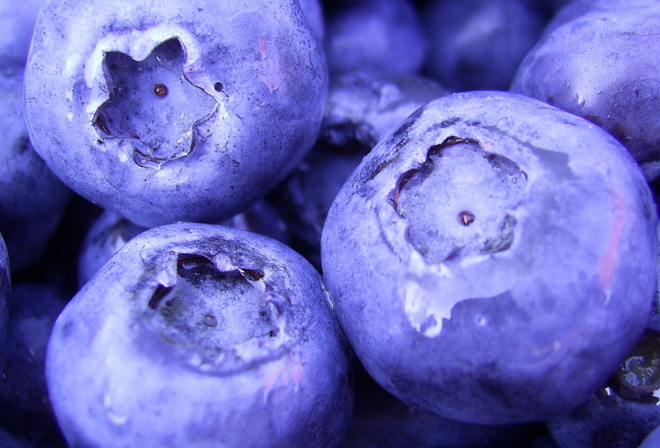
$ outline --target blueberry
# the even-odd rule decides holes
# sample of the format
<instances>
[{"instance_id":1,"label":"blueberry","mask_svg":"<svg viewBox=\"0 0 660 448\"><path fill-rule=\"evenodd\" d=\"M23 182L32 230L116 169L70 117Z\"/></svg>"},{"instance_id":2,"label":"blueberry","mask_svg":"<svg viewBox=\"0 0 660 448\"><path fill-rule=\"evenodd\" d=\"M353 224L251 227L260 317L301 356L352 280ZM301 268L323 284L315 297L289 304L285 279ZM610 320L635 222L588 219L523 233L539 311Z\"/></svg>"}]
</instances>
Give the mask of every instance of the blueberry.
<instances>
[{"instance_id":1,"label":"blueberry","mask_svg":"<svg viewBox=\"0 0 660 448\"><path fill-rule=\"evenodd\" d=\"M104 211L94 222L87 232L83 241L77 265L77 279L79 288L84 286L104 264L132 238L147 230L148 228L136 225L114 212Z\"/></svg>"},{"instance_id":2,"label":"blueberry","mask_svg":"<svg viewBox=\"0 0 660 448\"><path fill-rule=\"evenodd\" d=\"M47 167L32 146L25 121L23 98L23 74L22 69L0 70L0 135L4 136L0 142L0 230L4 236L10 253L12 273L24 272L34 266L42 259L46 246L57 226L71 197L71 192Z\"/></svg>"},{"instance_id":3,"label":"blueberry","mask_svg":"<svg viewBox=\"0 0 660 448\"><path fill-rule=\"evenodd\" d=\"M6 448L31 448L34 446L25 440L15 436L9 432L1 428L0 429L0 445Z\"/></svg>"},{"instance_id":4,"label":"blueberry","mask_svg":"<svg viewBox=\"0 0 660 448\"><path fill-rule=\"evenodd\" d=\"M325 36L325 20L323 8L320 0L299 0L301 8L315 37L322 42Z\"/></svg>"},{"instance_id":5,"label":"blueberry","mask_svg":"<svg viewBox=\"0 0 660 448\"><path fill-rule=\"evenodd\" d=\"M428 3L424 10L423 20L429 43L424 72L451 90L458 91L491 89L496 90L507 90L518 66L529 50L533 47L541 33L545 22L543 16L520 0L468 0L460 2L449 0L435 0Z\"/></svg>"},{"instance_id":6,"label":"blueberry","mask_svg":"<svg viewBox=\"0 0 660 448\"><path fill-rule=\"evenodd\" d=\"M393 130L410 114L433 99L450 93L435 81L417 75L367 71L357 71L335 76L331 82L320 134L320 138L329 144L339 146L352 144L356 142L371 149L387 133Z\"/></svg>"},{"instance_id":7,"label":"blueberry","mask_svg":"<svg viewBox=\"0 0 660 448\"><path fill-rule=\"evenodd\" d=\"M21 1L5 0L0 3L0 29L4 30L0 38L0 71L9 66L20 68L24 67L26 60L38 11L45 2L45 0L25 0Z\"/></svg>"},{"instance_id":8,"label":"blueberry","mask_svg":"<svg viewBox=\"0 0 660 448\"><path fill-rule=\"evenodd\" d=\"M660 425L648 435L643 441L639 448L655 448L660 446Z\"/></svg>"},{"instance_id":9,"label":"blueberry","mask_svg":"<svg viewBox=\"0 0 660 448\"><path fill-rule=\"evenodd\" d=\"M346 430L352 407L348 349L319 274L303 258L285 246L269 238L223 226L181 223L152 228L131 239L75 296L56 321L47 351L46 376L54 410L67 441L73 446L159 447L264 446L282 447L335 446Z\"/></svg>"},{"instance_id":10,"label":"blueberry","mask_svg":"<svg viewBox=\"0 0 660 448\"><path fill-rule=\"evenodd\" d=\"M101 207L121 214L136 224L147 227L178 221L220 222L248 208L294 168L311 146L317 136L327 91L327 69L320 45L311 33L297 0L242 2L235 0L224 2L170 2L158 8L143 0L134 2L54 0L40 11L28 60L25 91L28 125L33 144L52 171L77 193Z\"/></svg>"},{"instance_id":11,"label":"blueberry","mask_svg":"<svg viewBox=\"0 0 660 448\"><path fill-rule=\"evenodd\" d=\"M132 238L148 229L134 224L116 213L109 211L103 211L89 228L83 241L77 265L77 283L81 288L102 266ZM220 224L264 235L284 243L288 242L288 232L285 224L273 206L264 200L259 200L245 211Z\"/></svg>"},{"instance_id":12,"label":"blueberry","mask_svg":"<svg viewBox=\"0 0 660 448\"><path fill-rule=\"evenodd\" d=\"M574 0L569 2L561 8L553 15L552 19L545 27L543 33L547 35L557 28L567 23L577 19L586 14L592 12L605 11L619 9L628 9L632 8L653 6L656 0L628 0L624 1L620 0Z\"/></svg>"},{"instance_id":13,"label":"blueberry","mask_svg":"<svg viewBox=\"0 0 660 448\"><path fill-rule=\"evenodd\" d=\"M604 387L592 395L588 401L570 413L560 416L549 421L548 426L553 436L559 443L562 448L637 448L644 438L654 429L660 425L660 407L658 407L658 397L660 393L660 332L647 329L633 350L629 353Z\"/></svg>"},{"instance_id":14,"label":"blueberry","mask_svg":"<svg viewBox=\"0 0 660 448\"><path fill-rule=\"evenodd\" d=\"M13 431L38 446L64 446L64 440L60 432L50 405L44 372L45 355L50 333L55 320L63 308L68 298L60 288L44 284L28 283L16 283L12 289L12 305L10 313L6 346L0 357L0 425Z\"/></svg>"},{"instance_id":15,"label":"blueberry","mask_svg":"<svg viewBox=\"0 0 660 448\"><path fill-rule=\"evenodd\" d=\"M656 1L643 8L608 8L581 15L549 32L527 55L518 69L510 90L536 98L587 119L602 127L618 139L633 155L640 164L656 161L660 158L660 125L657 118L660 113L660 73L657 55L660 50L660 42L655 32L660 24L660 6Z\"/></svg>"},{"instance_id":16,"label":"blueberry","mask_svg":"<svg viewBox=\"0 0 660 448\"><path fill-rule=\"evenodd\" d=\"M414 75L377 72L355 72L337 76L331 82L326 108L319 137L313 149L305 157L303 161L285 181L281 183L272 195L291 232L293 247L308 258L315 266L320 267L320 237L327 211L340 188L362 159L385 134L393 129L411 113L431 100L446 94L446 90L433 81Z\"/></svg>"},{"instance_id":17,"label":"blueberry","mask_svg":"<svg viewBox=\"0 0 660 448\"><path fill-rule=\"evenodd\" d=\"M11 293L11 280L9 262L7 248L1 232L0 234L0 348L4 345L6 334L10 299Z\"/></svg>"},{"instance_id":18,"label":"blueberry","mask_svg":"<svg viewBox=\"0 0 660 448\"><path fill-rule=\"evenodd\" d=\"M386 390L410 405L454 419L474 423L511 423L542 420L570 411L603 384L643 331L655 289L656 239L656 213L649 188L630 154L613 137L585 120L522 95L488 91L457 94L439 98L411 115L398 129L379 142L344 185L332 204L323 230L321 252L324 276L346 335L366 369Z\"/></svg>"},{"instance_id":19,"label":"blueberry","mask_svg":"<svg viewBox=\"0 0 660 448\"><path fill-rule=\"evenodd\" d=\"M542 424L504 425L481 425L458 422L411 407L392 396L376 385L373 380L359 383L360 370L356 370L356 397L354 414L347 434L340 446L344 448L374 448L397 447L436 448L478 448L527 447L527 442L538 433L544 432Z\"/></svg>"},{"instance_id":20,"label":"blueberry","mask_svg":"<svg viewBox=\"0 0 660 448\"><path fill-rule=\"evenodd\" d=\"M414 74L418 72L422 65L426 49L426 44L419 16L410 0L365 0L363 1L343 4L329 10L326 21L325 47L330 71L334 73L348 73L358 71L373 71Z\"/></svg>"}]
</instances>

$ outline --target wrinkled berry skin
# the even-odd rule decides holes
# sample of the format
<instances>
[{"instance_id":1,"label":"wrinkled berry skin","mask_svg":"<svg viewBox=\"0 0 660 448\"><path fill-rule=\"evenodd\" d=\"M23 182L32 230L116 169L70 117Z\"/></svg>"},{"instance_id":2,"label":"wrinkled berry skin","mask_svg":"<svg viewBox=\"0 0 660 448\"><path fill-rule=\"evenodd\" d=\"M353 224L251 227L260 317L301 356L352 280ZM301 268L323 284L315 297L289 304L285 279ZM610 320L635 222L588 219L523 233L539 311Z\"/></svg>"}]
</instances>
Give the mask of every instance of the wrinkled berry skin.
<instances>
[{"instance_id":1,"label":"wrinkled berry skin","mask_svg":"<svg viewBox=\"0 0 660 448\"><path fill-rule=\"evenodd\" d=\"M311 147L318 132L327 90L327 73L324 56L296 0L214 1L175 2L155 9L150 1L123 2L118 0L70 1L55 0L41 10L27 64L25 91L28 125L33 144L52 171L81 196L140 225L147 227L178 221L219 222L247 208L286 175Z\"/></svg>"},{"instance_id":2,"label":"wrinkled berry skin","mask_svg":"<svg viewBox=\"0 0 660 448\"><path fill-rule=\"evenodd\" d=\"M566 412L587 399L606 379L632 347L644 327L655 288L656 216L651 194L641 172L627 151L603 130L582 119L532 99L504 92L473 92L443 97L420 109L373 149L342 188L330 209L323 232L321 253L324 277L346 335L366 369L385 389L406 403L457 420L476 423L510 423L541 420Z\"/></svg>"},{"instance_id":3,"label":"wrinkled berry skin","mask_svg":"<svg viewBox=\"0 0 660 448\"><path fill-rule=\"evenodd\" d=\"M293 247L302 254L316 266L320 268L320 241L323 224L332 201L343 184L364 157L386 133L400 124L407 116L426 103L449 92L432 81L415 75L395 74L380 72L355 72L337 76L331 82L319 138L313 148L287 178L277 187L272 195L275 203L290 229Z\"/></svg>"},{"instance_id":4,"label":"wrinkled berry skin","mask_svg":"<svg viewBox=\"0 0 660 448\"><path fill-rule=\"evenodd\" d=\"M660 67L657 56L660 51L660 40L657 35L657 30L660 25L660 5L656 2L652 6L631 8L606 7L603 1L603 9L579 15L545 35L527 55L518 69L511 86L511 91L525 94L587 119L602 127L618 139L633 155L636 160L641 163L656 161L660 156L660 123L657 118L660 114Z\"/></svg>"},{"instance_id":5,"label":"wrinkled berry skin","mask_svg":"<svg viewBox=\"0 0 660 448\"><path fill-rule=\"evenodd\" d=\"M272 239L222 226L180 223L151 229L130 240L75 296L56 321L47 351L46 375L53 408L67 441L73 446L154 447L286 447L335 446L347 428L353 402L347 347L319 274L300 255Z\"/></svg>"},{"instance_id":6,"label":"wrinkled berry skin","mask_svg":"<svg viewBox=\"0 0 660 448\"><path fill-rule=\"evenodd\" d=\"M12 273L22 272L35 265L42 259L47 244L58 224L71 198L71 192L48 168L31 145L25 120L23 93L23 68L0 71L0 147L0 230L3 234L10 253Z\"/></svg>"},{"instance_id":7,"label":"wrinkled berry skin","mask_svg":"<svg viewBox=\"0 0 660 448\"><path fill-rule=\"evenodd\" d=\"M89 228L82 243L77 266L77 283L81 288L102 266L132 238L147 230L147 228L136 225L114 212L104 210ZM264 200L260 200L247 210L220 224L260 234L277 240L285 244L289 241L286 226L273 206Z\"/></svg>"}]
</instances>

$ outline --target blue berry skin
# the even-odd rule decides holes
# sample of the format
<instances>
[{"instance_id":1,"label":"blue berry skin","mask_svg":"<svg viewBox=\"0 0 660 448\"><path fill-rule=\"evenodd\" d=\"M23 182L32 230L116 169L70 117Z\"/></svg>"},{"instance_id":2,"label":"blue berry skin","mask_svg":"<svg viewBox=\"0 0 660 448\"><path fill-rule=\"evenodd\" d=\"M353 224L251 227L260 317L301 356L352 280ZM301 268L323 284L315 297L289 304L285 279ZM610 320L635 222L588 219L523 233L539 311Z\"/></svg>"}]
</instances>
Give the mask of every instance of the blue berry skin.
<instances>
[{"instance_id":1,"label":"blue berry skin","mask_svg":"<svg viewBox=\"0 0 660 448\"><path fill-rule=\"evenodd\" d=\"M0 68L0 145L0 230L3 234L10 253L12 273L24 272L34 266L42 259L47 244L55 230L71 198L71 191L51 172L32 146L25 121L23 93L23 68Z\"/></svg>"},{"instance_id":2,"label":"blue berry skin","mask_svg":"<svg viewBox=\"0 0 660 448\"><path fill-rule=\"evenodd\" d=\"M80 195L99 206L119 213L136 224L147 227L179 221L220 222L248 208L290 172L312 146L319 130L327 90L328 74L320 44L312 34L297 0L171 1L155 9L150 1L123 2L119 0L54 0L40 11L26 70L25 91L28 126L34 147L57 176Z\"/></svg>"},{"instance_id":3,"label":"blue berry skin","mask_svg":"<svg viewBox=\"0 0 660 448\"><path fill-rule=\"evenodd\" d=\"M226 227L204 224L180 223L153 228L130 240L71 300L55 323L47 351L46 376L55 414L70 446L157 447L281 447L336 446L348 426L353 403L347 347L319 274L299 255L273 239Z\"/></svg>"},{"instance_id":4,"label":"blue berry skin","mask_svg":"<svg viewBox=\"0 0 660 448\"><path fill-rule=\"evenodd\" d=\"M587 121L533 99L512 93L483 91L448 95L420 109L377 145L345 183L331 207L323 230L321 252L324 276L345 333L364 367L385 389L406 403L460 421L476 423L515 423L544 420L568 411L586 400L603 383L634 344L644 327L655 289L656 215L651 193L640 170L623 146L601 129Z\"/></svg>"},{"instance_id":5,"label":"blue berry skin","mask_svg":"<svg viewBox=\"0 0 660 448\"><path fill-rule=\"evenodd\" d=\"M655 0L574 0L569 2L557 11L543 30L543 35L548 34L563 25L574 20L578 19L582 16L592 12L601 12L606 11L636 8L653 7L658 2Z\"/></svg>"},{"instance_id":6,"label":"blue berry skin","mask_svg":"<svg viewBox=\"0 0 660 448\"><path fill-rule=\"evenodd\" d=\"M657 448L660 444L660 425L646 437L643 441L639 448Z\"/></svg>"},{"instance_id":7,"label":"blue berry skin","mask_svg":"<svg viewBox=\"0 0 660 448\"><path fill-rule=\"evenodd\" d=\"M660 332L651 329L647 329L631 353L629 353L604 387L593 394L588 401L569 413L550 420L546 423L552 435L562 448L637 448L647 435L660 425L660 406L658 406L658 395L660 395Z\"/></svg>"},{"instance_id":8,"label":"blue berry skin","mask_svg":"<svg viewBox=\"0 0 660 448\"><path fill-rule=\"evenodd\" d=\"M45 0L24 0L20 1L12 0L3 0L0 4L0 27L3 31L0 37L0 71L7 67L23 68L25 65L34 26L39 9L45 2Z\"/></svg>"},{"instance_id":9,"label":"blue berry skin","mask_svg":"<svg viewBox=\"0 0 660 448\"><path fill-rule=\"evenodd\" d=\"M425 7L423 16L424 28L429 42L424 73L454 91L483 90L507 90L520 63L539 38L546 21L540 13L518 0L469 0L458 2L450 0L433 0Z\"/></svg>"},{"instance_id":10,"label":"blue berry skin","mask_svg":"<svg viewBox=\"0 0 660 448\"><path fill-rule=\"evenodd\" d=\"M11 294L11 279L8 254L7 248L2 233L0 233L0 347L4 346L7 328L9 307Z\"/></svg>"},{"instance_id":11,"label":"blue berry skin","mask_svg":"<svg viewBox=\"0 0 660 448\"><path fill-rule=\"evenodd\" d=\"M387 393L373 382L360 377L361 370L356 368L356 383L361 380L361 384L356 384L356 397L354 414L347 434L339 447L344 448L375 448L398 447L435 448L482 448L527 447L532 437L544 429L541 423L517 425L481 425L459 422L435 415L409 406Z\"/></svg>"},{"instance_id":12,"label":"blue berry skin","mask_svg":"<svg viewBox=\"0 0 660 448\"><path fill-rule=\"evenodd\" d=\"M149 229L133 223L115 212L109 211L103 211L89 228L82 243L77 265L77 282L79 287L83 286L99 271L101 267L131 239Z\"/></svg>"},{"instance_id":13,"label":"blue berry skin","mask_svg":"<svg viewBox=\"0 0 660 448\"><path fill-rule=\"evenodd\" d=\"M330 205L343 184L364 157L387 132L395 128L410 114L431 100L447 94L446 90L433 81L414 75L377 72L357 72L340 75L331 80L329 93L319 138L313 148L291 174L273 191L273 200L290 229L293 247L319 268L321 231Z\"/></svg>"},{"instance_id":14,"label":"blue berry skin","mask_svg":"<svg viewBox=\"0 0 660 448\"><path fill-rule=\"evenodd\" d=\"M358 2L339 4L329 10L326 16L325 48L330 72L334 74L367 71L416 74L421 69L426 49L426 42L419 16L410 0L367 0Z\"/></svg>"},{"instance_id":15,"label":"blue berry skin","mask_svg":"<svg viewBox=\"0 0 660 448\"><path fill-rule=\"evenodd\" d=\"M518 69L510 90L530 96L587 119L602 127L618 139L632 154L639 163L657 161L660 157L660 122L656 119L660 114L660 63L657 55L660 51L660 42L656 32L660 24L660 4L654 1L653 6L629 8L607 8L580 15L575 19L567 22L545 35L527 55Z\"/></svg>"},{"instance_id":16,"label":"blue berry skin","mask_svg":"<svg viewBox=\"0 0 660 448\"><path fill-rule=\"evenodd\" d=\"M77 283L81 287L117 252L132 238L148 229L134 224L117 213L104 210L89 228L82 243L77 266ZM264 235L287 244L289 236L285 224L274 207L263 199L258 201L247 210L219 224Z\"/></svg>"},{"instance_id":17,"label":"blue berry skin","mask_svg":"<svg viewBox=\"0 0 660 448\"><path fill-rule=\"evenodd\" d=\"M9 318L7 340L0 359L0 426L10 429L35 445L41 447L64 446L65 442L55 419L49 400L44 369L46 349L53 324L69 298L62 289L52 285L22 282L15 284L12 289L12 305Z\"/></svg>"},{"instance_id":18,"label":"blue berry skin","mask_svg":"<svg viewBox=\"0 0 660 448\"><path fill-rule=\"evenodd\" d=\"M331 82L320 134L320 140L336 146L346 146L356 142L371 149L388 132L395 128L409 115L422 106L434 99L450 93L435 81L417 75L367 71L356 71L335 76Z\"/></svg>"},{"instance_id":19,"label":"blue berry skin","mask_svg":"<svg viewBox=\"0 0 660 448\"><path fill-rule=\"evenodd\" d=\"M0 429L0 446L7 448L34 448L34 446L25 440L17 437L12 434L1 428Z\"/></svg>"},{"instance_id":20,"label":"blue berry skin","mask_svg":"<svg viewBox=\"0 0 660 448\"><path fill-rule=\"evenodd\" d=\"M325 36L325 18L321 0L299 0L300 6L315 37L321 42L322 42Z\"/></svg>"}]
</instances>

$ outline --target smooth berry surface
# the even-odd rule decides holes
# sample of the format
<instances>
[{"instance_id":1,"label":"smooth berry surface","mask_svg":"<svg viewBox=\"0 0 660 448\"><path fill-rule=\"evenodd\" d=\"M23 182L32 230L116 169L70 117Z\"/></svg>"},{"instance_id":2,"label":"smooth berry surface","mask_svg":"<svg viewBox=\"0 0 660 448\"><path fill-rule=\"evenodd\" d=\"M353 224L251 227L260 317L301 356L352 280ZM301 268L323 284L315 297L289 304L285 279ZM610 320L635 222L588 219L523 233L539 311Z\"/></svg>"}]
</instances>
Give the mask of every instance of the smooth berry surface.
<instances>
[{"instance_id":1,"label":"smooth berry surface","mask_svg":"<svg viewBox=\"0 0 660 448\"><path fill-rule=\"evenodd\" d=\"M34 149L30 140L25 119L23 95L23 74L21 69L0 70L0 133L3 137L0 141L0 230L3 234L10 253L12 272L17 273L36 265L42 258L47 244L60 220L63 213L71 198L71 192L48 168Z\"/></svg>"},{"instance_id":2,"label":"smooth berry surface","mask_svg":"<svg viewBox=\"0 0 660 448\"><path fill-rule=\"evenodd\" d=\"M605 381L642 333L655 290L656 248L656 216L651 194L640 170L623 146L601 129L580 118L527 97L504 92L471 92L438 98L416 112L372 150L342 188L330 209L323 232L321 250L323 273L346 335L366 369L384 388L408 404L458 420L476 423L509 423L542 420L568 411L582 402Z\"/></svg>"},{"instance_id":3,"label":"smooth berry surface","mask_svg":"<svg viewBox=\"0 0 660 448\"><path fill-rule=\"evenodd\" d=\"M44 369L46 349L53 324L69 298L62 289L51 285L32 283L15 283L12 288L12 299L5 348L0 356L0 425L25 436L34 445L46 448L62 446L64 441L54 416L48 394Z\"/></svg>"},{"instance_id":4,"label":"smooth berry surface","mask_svg":"<svg viewBox=\"0 0 660 448\"><path fill-rule=\"evenodd\" d=\"M593 12L579 15L545 35L527 55L518 69L511 86L512 91L531 96L589 120L608 131L627 147L639 163L657 162L660 153L660 127L657 118L660 113L660 73L657 55L660 50L660 40L657 36L657 29L660 24L660 4L652 2L645 7L596 8Z\"/></svg>"},{"instance_id":5,"label":"smooth berry surface","mask_svg":"<svg viewBox=\"0 0 660 448\"><path fill-rule=\"evenodd\" d=\"M348 359L348 347L337 322L319 274L300 256L275 240L227 227L189 223L180 223L147 230L129 241L74 297L56 321L48 348L46 364L47 383L56 416L68 443L73 446L158 447L256 447L335 446L347 428L353 402Z\"/></svg>"},{"instance_id":6,"label":"smooth berry surface","mask_svg":"<svg viewBox=\"0 0 660 448\"><path fill-rule=\"evenodd\" d=\"M359 71L371 71L416 74L422 66L426 49L426 42L419 16L410 0L364 0L364 1L333 4L326 15L327 23L325 37L325 49L331 73L349 73Z\"/></svg>"},{"instance_id":7,"label":"smooth berry surface","mask_svg":"<svg viewBox=\"0 0 660 448\"><path fill-rule=\"evenodd\" d=\"M646 436L660 425L660 411L658 396L660 392L660 332L648 328L637 343L635 347L622 361L618 369L613 373L606 386L594 393L589 400L570 413L550 420L546 422L552 435L562 448L637 448Z\"/></svg>"},{"instance_id":8,"label":"smooth berry surface","mask_svg":"<svg viewBox=\"0 0 660 448\"><path fill-rule=\"evenodd\" d=\"M290 172L312 145L317 136L327 90L328 74L320 44L311 31L297 0L219 1L168 2L167 7L155 8L150 1L55 1L49 2L40 12L26 70L25 94L28 124L34 147L57 176L80 195L102 207L119 213L137 224L148 227L179 221L218 222L246 209Z\"/></svg>"},{"instance_id":9,"label":"smooth berry surface","mask_svg":"<svg viewBox=\"0 0 660 448\"><path fill-rule=\"evenodd\" d=\"M32 36L32 32L34 27L39 9L45 2L45 0L26 0L22 1L8 0L2 0L0 3L0 29L4 30L0 38L0 67L4 68L8 66L18 67L24 67Z\"/></svg>"},{"instance_id":10,"label":"smooth berry surface","mask_svg":"<svg viewBox=\"0 0 660 448\"><path fill-rule=\"evenodd\" d=\"M429 40L424 73L437 80L443 85L454 91L481 90L507 90L518 66L529 50L533 47L541 33L546 19L535 9L519 0L467 0L459 2L448 0L432 0L426 6L423 13L424 32Z\"/></svg>"},{"instance_id":11,"label":"smooth berry surface","mask_svg":"<svg viewBox=\"0 0 660 448\"><path fill-rule=\"evenodd\" d=\"M11 280L9 262L7 247L1 232L0 234L0 346L4 345L7 329L9 306L11 299Z\"/></svg>"}]
</instances>

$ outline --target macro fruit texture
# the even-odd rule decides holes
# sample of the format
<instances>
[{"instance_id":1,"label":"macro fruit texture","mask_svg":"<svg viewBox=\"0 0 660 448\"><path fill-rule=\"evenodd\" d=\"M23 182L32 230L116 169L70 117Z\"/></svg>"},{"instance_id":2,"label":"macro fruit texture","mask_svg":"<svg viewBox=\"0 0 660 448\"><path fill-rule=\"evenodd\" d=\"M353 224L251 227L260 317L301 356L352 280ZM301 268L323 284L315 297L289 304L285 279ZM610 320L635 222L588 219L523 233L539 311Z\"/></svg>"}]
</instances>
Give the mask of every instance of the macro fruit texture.
<instances>
[{"instance_id":1,"label":"macro fruit texture","mask_svg":"<svg viewBox=\"0 0 660 448\"><path fill-rule=\"evenodd\" d=\"M78 259L77 268L77 283L80 288L117 252L132 238L147 230L147 228L136 225L115 212L103 211L89 228L84 238ZM264 235L286 244L288 236L286 226L273 206L264 200L259 200L247 210L219 224Z\"/></svg>"},{"instance_id":2,"label":"macro fruit texture","mask_svg":"<svg viewBox=\"0 0 660 448\"><path fill-rule=\"evenodd\" d=\"M547 424L552 435L562 448L637 448L645 437L660 424L660 409L657 395L660 388L660 332L648 329L644 333L631 353L627 355L605 386L595 392L587 401L571 412L548 421Z\"/></svg>"},{"instance_id":3,"label":"macro fruit texture","mask_svg":"<svg viewBox=\"0 0 660 448\"><path fill-rule=\"evenodd\" d=\"M422 19L429 42L426 56L425 73L453 91L482 90L507 90L518 66L529 50L533 47L542 31L545 21L541 14L521 0L466 0L459 2L451 0L432 0L426 5Z\"/></svg>"},{"instance_id":4,"label":"macro fruit texture","mask_svg":"<svg viewBox=\"0 0 660 448\"><path fill-rule=\"evenodd\" d=\"M0 38L0 70L8 66L20 67L24 67L32 36L32 32L39 9L45 2L45 0L23 0L19 2L12 0L4 0L0 2L0 29L4 30Z\"/></svg>"},{"instance_id":5,"label":"macro fruit texture","mask_svg":"<svg viewBox=\"0 0 660 448\"><path fill-rule=\"evenodd\" d=\"M660 427L657 427L652 433L647 436L639 447L640 448L655 448L659 446L660 446Z\"/></svg>"},{"instance_id":6,"label":"macro fruit texture","mask_svg":"<svg viewBox=\"0 0 660 448\"><path fill-rule=\"evenodd\" d=\"M44 284L18 282L12 286L12 299L5 347L0 356L0 425L24 436L36 446L47 448L61 446L64 441L54 416L48 394L44 369L46 349L53 324L69 298L62 288Z\"/></svg>"},{"instance_id":7,"label":"macro fruit texture","mask_svg":"<svg viewBox=\"0 0 660 448\"><path fill-rule=\"evenodd\" d=\"M11 280L9 262L6 244L1 233L0 234L0 347L3 345L5 340L7 329L8 316L11 293Z\"/></svg>"},{"instance_id":8,"label":"macro fruit texture","mask_svg":"<svg viewBox=\"0 0 660 448\"><path fill-rule=\"evenodd\" d=\"M323 230L321 253L324 278L349 341L369 373L388 391L410 405L461 421L477 423L510 423L543 420L568 411L584 401L603 383L634 344L644 327L655 289L656 249L656 214L651 193L640 170L623 146L601 129L580 118L522 95L488 91L453 94L433 101L410 116L399 128L382 139L348 180L332 204Z\"/></svg>"},{"instance_id":9,"label":"macro fruit texture","mask_svg":"<svg viewBox=\"0 0 660 448\"><path fill-rule=\"evenodd\" d=\"M331 82L320 134L313 148L293 171L274 191L270 196L288 225L291 234L292 246L320 269L320 242L322 229L329 207L340 188L362 159L386 133L400 124L407 116L426 103L449 92L434 82L416 75L364 71L337 75Z\"/></svg>"},{"instance_id":10,"label":"macro fruit texture","mask_svg":"<svg viewBox=\"0 0 660 448\"><path fill-rule=\"evenodd\" d=\"M364 0L356 2L338 2L327 8L326 20L325 47L330 73L349 73L359 71L371 71L416 74L422 65L426 48L426 41L418 13L410 0Z\"/></svg>"},{"instance_id":11,"label":"macro fruit texture","mask_svg":"<svg viewBox=\"0 0 660 448\"><path fill-rule=\"evenodd\" d=\"M181 223L153 228L130 240L75 296L56 321L47 351L46 372L48 386L55 413L68 443L74 446L152 447L282 447L335 446L346 431L353 403L347 346L318 273L302 257L275 240L223 226Z\"/></svg>"},{"instance_id":12,"label":"macro fruit texture","mask_svg":"<svg viewBox=\"0 0 660 448\"><path fill-rule=\"evenodd\" d=\"M23 67L0 67L0 148L0 230L3 234L10 254L12 273L24 272L37 264L42 258L48 242L56 228L72 195L70 190L48 169L44 162L35 151L30 140L25 119L23 95Z\"/></svg>"},{"instance_id":13,"label":"macro fruit texture","mask_svg":"<svg viewBox=\"0 0 660 448\"><path fill-rule=\"evenodd\" d=\"M219 222L245 209L283 178L311 147L317 134L327 91L327 73L324 56L296 0L253 0L169 2L156 9L152 2L141 0L127 3L119 0L70 1L54 0L40 10L26 70L25 91L28 126L33 144L52 171L77 193L104 208L116 211L135 223L147 227L178 221Z\"/></svg>"},{"instance_id":14,"label":"macro fruit texture","mask_svg":"<svg viewBox=\"0 0 660 448\"><path fill-rule=\"evenodd\" d=\"M600 126L617 138L632 154L639 163L656 162L660 157L660 63L657 56L660 51L660 41L657 30L660 25L660 3L646 1L646 8L638 5L645 2L636 2L636 7L605 7L609 2L598 2L604 7L569 20L545 35L527 55L518 69L511 86L511 90L540 100L587 119Z\"/></svg>"}]
</instances>

